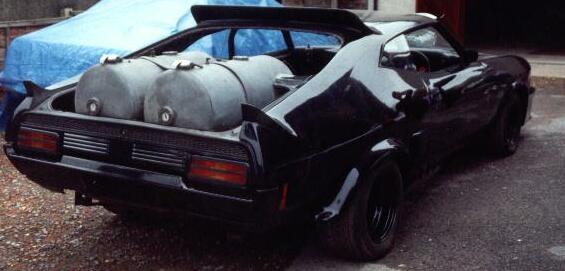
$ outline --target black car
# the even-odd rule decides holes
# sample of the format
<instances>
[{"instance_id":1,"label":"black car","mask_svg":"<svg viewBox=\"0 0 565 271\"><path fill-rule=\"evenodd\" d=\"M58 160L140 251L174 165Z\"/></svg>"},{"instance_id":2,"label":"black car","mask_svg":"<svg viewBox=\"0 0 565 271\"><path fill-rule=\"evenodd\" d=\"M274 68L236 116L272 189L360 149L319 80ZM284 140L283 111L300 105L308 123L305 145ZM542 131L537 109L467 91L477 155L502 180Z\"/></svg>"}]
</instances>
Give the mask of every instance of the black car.
<instances>
[{"instance_id":1,"label":"black car","mask_svg":"<svg viewBox=\"0 0 565 271\"><path fill-rule=\"evenodd\" d=\"M414 182L433 172L446 157L473 139L479 139L487 151L502 156L514 154L518 146L521 128L528 119L534 90L529 81L530 65L518 56L484 56L462 47L437 20L428 15L382 16L378 14L365 15L363 20L348 10L215 6L193 6L192 11L198 25L126 57L107 56L77 82L46 91L27 81L28 96L18 107L6 133L5 151L11 162L31 180L52 191L75 190L77 205L101 205L120 215L143 211L202 218L245 230L260 231L298 221L315 220L318 224L322 242L331 250L344 257L361 260L379 259L391 249L400 217L403 192ZM285 46L270 52L258 52L258 56L238 56L238 46L257 46L238 42L238 36L247 31L269 31L281 37ZM195 54L184 59L171 51L183 51L192 44L222 32L230 50L225 60ZM336 41L330 44L316 45L298 42L296 33L309 33ZM121 92L126 88L130 91L145 89L150 92ZM126 77L111 81L117 72ZM147 69L127 68L139 64Z\"/></svg>"}]
</instances>

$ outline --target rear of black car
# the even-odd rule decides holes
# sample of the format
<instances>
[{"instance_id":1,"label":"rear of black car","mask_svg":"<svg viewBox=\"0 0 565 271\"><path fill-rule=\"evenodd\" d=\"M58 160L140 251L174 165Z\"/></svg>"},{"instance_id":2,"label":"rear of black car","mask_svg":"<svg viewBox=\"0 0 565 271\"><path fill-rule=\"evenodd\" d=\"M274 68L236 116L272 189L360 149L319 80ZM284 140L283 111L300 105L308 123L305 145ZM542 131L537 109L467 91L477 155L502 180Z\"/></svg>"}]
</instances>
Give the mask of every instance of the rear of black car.
<instances>
[{"instance_id":1,"label":"rear of black car","mask_svg":"<svg viewBox=\"0 0 565 271\"><path fill-rule=\"evenodd\" d=\"M54 191L76 190L76 203L82 205L100 204L108 206L124 206L205 218L239 226L245 229L263 229L293 220L290 215L315 212L317 207L303 208L327 188L321 187L313 189L306 183L290 190L289 183L310 178L321 183L325 179L309 177L310 160L309 146L303 150L294 145L297 139L276 121L269 118L262 109L306 82L324 68L336 54L336 50L355 40L378 32L368 27L354 14L343 10L209 6L194 6L191 11L199 26L174 35L122 58L117 56L103 56L92 77L70 79L47 91L33 84L25 84L28 96L19 107L6 133L5 153L17 169L42 186ZM181 53L197 40L229 29L232 44L237 31L258 27L281 33L287 51L267 52L263 56L235 57L233 48L228 61L213 58L185 60ZM293 46L291 30L336 36L340 47ZM225 81L226 73L230 76L233 88L217 83ZM175 75L176 84L168 89L169 75ZM198 114L200 122L180 122ZM143 69L132 63L144 58ZM209 98L210 105L202 109L208 103L193 97ZM176 60L164 66L159 59ZM167 93L174 87L173 95L151 95L157 93ZM297 190L314 196L304 197ZM189 103L193 109L185 115ZM293 69L301 72L293 77ZM336 20L328 22L329 16Z\"/></svg>"},{"instance_id":2,"label":"rear of black car","mask_svg":"<svg viewBox=\"0 0 565 271\"><path fill-rule=\"evenodd\" d=\"M241 142L235 132L227 132L220 135L202 133L194 134L189 131L137 122L86 116L67 112L45 111L29 111L17 116L6 137L5 152L12 163L33 181L51 190L60 192L67 189L76 191L76 202L83 205L98 204L125 206L216 220L249 230L264 229L278 224L278 216L283 194L278 187L267 188L256 185L260 177L255 155L250 146Z\"/></svg>"}]
</instances>

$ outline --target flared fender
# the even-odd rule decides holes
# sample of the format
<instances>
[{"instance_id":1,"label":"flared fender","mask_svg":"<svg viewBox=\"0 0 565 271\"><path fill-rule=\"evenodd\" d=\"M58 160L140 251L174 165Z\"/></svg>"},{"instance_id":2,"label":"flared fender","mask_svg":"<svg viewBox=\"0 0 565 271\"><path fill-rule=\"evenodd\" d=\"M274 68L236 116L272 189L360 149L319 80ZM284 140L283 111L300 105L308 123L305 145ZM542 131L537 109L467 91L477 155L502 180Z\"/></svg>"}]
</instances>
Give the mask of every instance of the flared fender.
<instances>
[{"instance_id":1,"label":"flared fender","mask_svg":"<svg viewBox=\"0 0 565 271\"><path fill-rule=\"evenodd\" d=\"M315 220L326 222L338 216L358 186L359 182L373 170L384 161L388 159L392 159L399 163L400 168L404 168L408 162L408 155L407 148L399 141L392 139L386 139L373 146L363 158L358 165L351 169L345 178L341 187L330 204L323 208L321 212L316 215Z\"/></svg>"}]
</instances>

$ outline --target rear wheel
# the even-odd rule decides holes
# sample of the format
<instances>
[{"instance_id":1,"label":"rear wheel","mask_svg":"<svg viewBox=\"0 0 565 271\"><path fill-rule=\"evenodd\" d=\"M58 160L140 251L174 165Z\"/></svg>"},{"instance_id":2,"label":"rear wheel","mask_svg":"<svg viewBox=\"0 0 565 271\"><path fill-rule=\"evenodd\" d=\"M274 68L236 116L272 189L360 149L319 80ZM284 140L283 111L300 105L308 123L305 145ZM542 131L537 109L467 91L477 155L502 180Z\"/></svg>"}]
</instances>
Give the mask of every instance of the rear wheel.
<instances>
[{"instance_id":1,"label":"rear wheel","mask_svg":"<svg viewBox=\"0 0 565 271\"><path fill-rule=\"evenodd\" d=\"M514 154L518 148L520 137L522 124L520 120L520 103L518 97L510 93L504 101L494 121L487 134L487 145L493 154L504 157Z\"/></svg>"},{"instance_id":2,"label":"rear wheel","mask_svg":"<svg viewBox=\"0 0 565 271\"><path fill-rule=\"evenodd\" d=\"M335 255L353 260L367 261L376 260L385 256L393 246L394 238L401 212L401 205L403 193L402 178L399 168L394 162L386 162L380 165L366 178L362 179L352 197L339 216L320 225L320 240L327 249Z\"/></svg>"}]
</instances>

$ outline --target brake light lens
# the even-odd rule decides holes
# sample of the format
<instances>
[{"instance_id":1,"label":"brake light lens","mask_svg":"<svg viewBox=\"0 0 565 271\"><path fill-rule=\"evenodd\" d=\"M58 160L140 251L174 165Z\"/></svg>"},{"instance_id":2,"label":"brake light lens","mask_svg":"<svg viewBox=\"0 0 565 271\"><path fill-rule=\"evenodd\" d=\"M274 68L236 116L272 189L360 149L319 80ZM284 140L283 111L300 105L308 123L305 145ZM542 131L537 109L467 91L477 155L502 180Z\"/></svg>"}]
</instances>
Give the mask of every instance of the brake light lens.
<instances>
[{"instance_id":1,"label":"brake light lens","mask_svg":"<svg viewBox=\"0 0 565 271\"><path fill-rule=\"evenodd\" d=\"M59 147L59 135L56 133L23 128L18 132L17 145L18 148L26 150L42 152L50 154L57 154Z\"/></svg>"},{"instance_id":2,"label":"brake light lens","mask_svg":"<svg viewBox=\"0 0 565 271\"><path fill-rule=\"evenodd\" d=\"M281 195L281 199L279 205L279 210L283 210L286 209L287 205L288 187L288 183L282 186Z\"/></svg>"},{"instance_id":3,"label":"brake light lens","mask_svg":"<svg viewBox=\"0 0 565 271\"><path fill-rule=\"evenodd\" d=\"M191 178L198 178L211 180L239 185L245 185L247 182L247 178L248 166L245 164L234 162L223 161L198 157L193 157L189 168L188 177Z\"/></svg>"}]
</instances>

